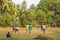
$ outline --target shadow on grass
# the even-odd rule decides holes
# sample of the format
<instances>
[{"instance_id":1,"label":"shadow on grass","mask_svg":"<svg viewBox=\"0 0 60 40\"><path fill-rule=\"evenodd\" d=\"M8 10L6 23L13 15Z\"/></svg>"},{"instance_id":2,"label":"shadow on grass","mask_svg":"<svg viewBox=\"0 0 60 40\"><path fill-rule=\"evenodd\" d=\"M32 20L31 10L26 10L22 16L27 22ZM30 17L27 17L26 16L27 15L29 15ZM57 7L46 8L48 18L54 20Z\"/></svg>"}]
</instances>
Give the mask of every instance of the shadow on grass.
<instances>
[{"instance_id":1,"label":"shadow on grass","mask_svg":"<svg viewBox=\"0 0 60 40\"><path fill-rule=\"evenodd\" d=\"M34 39L24 38L6 38L4 39L0 39L1 40L32 40Z\"/></svg>"},{"instance_id":2,"label":"shadow on grass","mask_svg":"<svg viewBox=\"0 0 60 40\"><path fill-rule=\"evenodd\" d=\"M37 40L54 40L54 38L44 36L39 35L33 39Z\"/></svg>"},{"instance_id":3,"label":"shadow on grass","mask_svg":"<svg viewBox=\"0 0 60 40\"><path fill-rule=\"evenodd\" d=\"M0 39L1 40L20 40L17 38L6 38L4 39Z\"/></svg>"}]
</instances>

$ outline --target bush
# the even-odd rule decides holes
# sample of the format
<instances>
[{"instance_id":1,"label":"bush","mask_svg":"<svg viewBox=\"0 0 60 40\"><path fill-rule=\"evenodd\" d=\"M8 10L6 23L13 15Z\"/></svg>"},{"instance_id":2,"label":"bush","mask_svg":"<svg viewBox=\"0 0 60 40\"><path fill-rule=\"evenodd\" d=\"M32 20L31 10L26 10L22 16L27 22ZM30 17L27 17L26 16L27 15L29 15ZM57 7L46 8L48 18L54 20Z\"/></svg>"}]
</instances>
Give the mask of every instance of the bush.
<instances>
[{"instance_id":1,"label":"bush","mask_svg":"<svg viewBox=\"0 0 60 40\"><path fill-rule=\"evenodd\" d=\"M0 21L0 26L5 27L6 25L6 23L2 21Z\"/></svg>"}]
</instances>

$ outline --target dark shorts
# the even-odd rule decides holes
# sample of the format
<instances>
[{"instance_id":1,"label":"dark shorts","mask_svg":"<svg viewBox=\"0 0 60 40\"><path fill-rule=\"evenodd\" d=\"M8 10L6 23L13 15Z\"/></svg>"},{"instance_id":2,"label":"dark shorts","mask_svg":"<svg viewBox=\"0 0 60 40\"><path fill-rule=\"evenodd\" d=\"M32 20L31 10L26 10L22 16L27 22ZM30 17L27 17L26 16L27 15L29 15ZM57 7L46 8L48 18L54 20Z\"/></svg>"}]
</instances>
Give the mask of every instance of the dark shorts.
<instances>
[{"instance_id":1,"label":"dark shorts","mask_svg":"<svg viewBox=\"0 0 60 40\"><path fill-rule=\"evenodd\" d=\"M15 30L18 31L18 29Z\"/></svg>"},{"instance_id":2,"label":"dark shorts","mask_svg":"<svg viewBox=\"0 0 60 40\"><path fill-rule=\"evenodd\" d=\"M9 38L10 38L11 35L9 34L8 33L6 37Z\"/></svg>"},{"instance_id":3,"label":"dark shorts","mask_svg":"<svg viewBox=\"0 0 60 40\"><path fill-rule=\"evenodd\" d=\"M45 29L42 30L45 31Z\"/></svg>"},{"instance_id":4,"label":"dark shorts","mask_svg":"<svg viewBox=\"0 0 60 40\"><path fill-rule=\"evenodd\" d=\"M12 29L15 30L15 28Z\"/></svg>"}]
</instances>

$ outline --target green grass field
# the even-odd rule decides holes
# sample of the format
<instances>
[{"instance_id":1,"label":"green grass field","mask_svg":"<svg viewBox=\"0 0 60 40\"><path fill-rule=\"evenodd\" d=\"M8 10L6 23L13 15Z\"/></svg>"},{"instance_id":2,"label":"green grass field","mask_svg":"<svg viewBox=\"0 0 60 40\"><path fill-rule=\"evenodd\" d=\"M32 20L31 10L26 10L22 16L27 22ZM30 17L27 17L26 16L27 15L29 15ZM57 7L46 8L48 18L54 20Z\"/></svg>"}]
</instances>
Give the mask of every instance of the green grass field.
<instances>
[{"instance_id":1,"label":"green grass field","mask_svg":"<svg viewBox=\"0 0 60 40\"><path fill-rule=\"evenodd\" d=\"M27 32L25 28L19 28L19 31L17 33L13 32L12 28L0 28L0 40L60 40L60 28L47 28L46 30L46 34L44 36L43 31L42 33L40 28L33 28L32 33L30 34ZM11 38L7 39L9 38L6 38L6 35L8 31L11 33Z\"/></svg>"}]
</instances>

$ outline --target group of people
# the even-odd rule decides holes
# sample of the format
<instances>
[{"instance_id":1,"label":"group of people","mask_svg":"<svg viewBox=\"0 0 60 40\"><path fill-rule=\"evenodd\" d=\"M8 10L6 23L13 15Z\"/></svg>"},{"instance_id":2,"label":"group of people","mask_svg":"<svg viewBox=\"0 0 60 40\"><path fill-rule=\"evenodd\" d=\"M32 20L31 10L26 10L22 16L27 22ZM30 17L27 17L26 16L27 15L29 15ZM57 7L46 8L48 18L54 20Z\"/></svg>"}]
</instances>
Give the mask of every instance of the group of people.
<instances>
[{"instance_id":1,"label":"group of people","mask_svg":"<svg viewBox=\"0 0 60 40\"><path fill-rule=\"evenodd\" d=\"M26 31L27 29L30 34L32 30L32 25L30 24L26 26ZM16 26L12 26L13 30L13 32L15 32L19 31L19 28ZM11 36L11 35L9 31L6 35L7 38L10 38Z\"/></svg>"},{"instance_id":2,"label":"group of people","mask_svg":"<svg viewBox=\"0 0 60 40\"><path fill-rule=\"evenodd\" d=\"M31 33L32 29L32 25L30 24L28 25L26 25L26 31L30 33Z\"/></svg>"},{"instance_id":3,"label":"group of people","mask_svg":"<svg viewBox=\"0 0 60 40\"><path fill-rule=\"evenodd\" d=\"M13 30L13 32L16 32L20 29L16 26L12 26ZM9 31L6 35L7 38L10 38L11 36L10 32Z\"/></svg>"},{"instance_id":4,"label":"group of people","mask_svg":"<svg viewBox=\"0 0 60 40\"><path fill-rule=\"evenodd\" d=\"M31 33L32 29L32 25L30 24L28 25L26 25L26 31L30 33L29 34ZM41 27L41 29L45 35L46 25L43 24ZM19 28L15 26L13 26L13 31L15 31L15 32L19 30ZM6 35L7 38L10 38L11 36L12 35L8 32Z\"/></svg>"}]
</instances>

